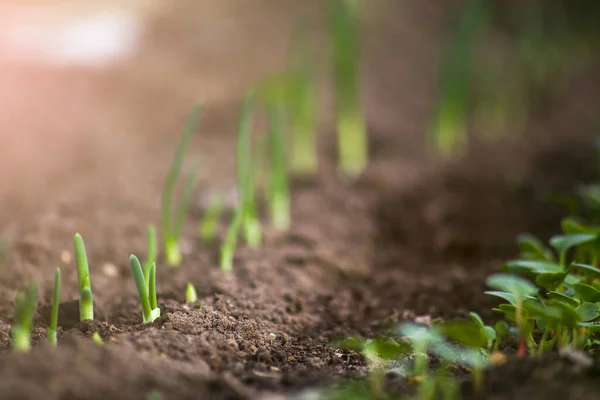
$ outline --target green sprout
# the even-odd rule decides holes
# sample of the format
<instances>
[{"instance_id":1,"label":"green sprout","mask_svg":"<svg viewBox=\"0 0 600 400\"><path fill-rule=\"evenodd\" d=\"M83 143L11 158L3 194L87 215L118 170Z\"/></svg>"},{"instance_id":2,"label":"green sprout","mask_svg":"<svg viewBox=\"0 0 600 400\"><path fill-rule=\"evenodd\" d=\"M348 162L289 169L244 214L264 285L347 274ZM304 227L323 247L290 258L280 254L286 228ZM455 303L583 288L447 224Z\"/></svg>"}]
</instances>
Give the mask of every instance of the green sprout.
<instances>
[{"instance_id":1,"label":"green sprout","mask_svg":"<svg viewBox=\"0 0 600 400\"><path fill-rule=\"evenodd\" d=\"M289 80L286 89L286 99L289 109L291 144L290 170L292 174L303 178L315 175L318 168L316 122L316 113L317 97L314 79L310 66L313 59L307 40L307 31L304 25L297 27L291 47L290 62L288 67L289 73Z\"/></svg>"},{"instance_id":2,"label":"green sprout","mask_svg":"<svg viewBox=\"0 0 600 400\"><path fill-rule=\"evenodd\" d=\"M103 345L103 341L99 333L98 332L94 332L92 336L92 341L95 343L99 345Z\"/></svg>"},{"instance_id":3,"label":"green sprout","mask_svg":"<svg viewBox=\"0 0 600 400\"><path fill-rule=\"evenodd\" d=\"M182 195L175 210L172 210L172 205L176 183L182 168L184 155L190 144L198 123L200 111L200 106L195 106L191 113L169 169L165 182L162 195L161 206L161 225L162 237L166 261L169 266L179 266L182 261L182 256L180 246L180 239L182 235L186 216L192 199L194 185L198 174L200 158L196 159L191 168L186 179Z\"/></svg>"},{"instance_id":4,"label":"green sprout","mask_svg":"<svg viewBox=\"0 0 600 400\"><path fill-rule=\"evenodd\" d=\"M262 237L261 226L257 214L254 174L254 164L252 160L252 147L251 143L252 119L252 112L254 105L254 95L252 91L249 91L244 98L242 108L239 126L237 136L237 168L238 190L240 201L239 207L241 208L242 218L242 224L244 237L249 246L255 248L261 245Z\"/></svg>"},{"instance_id":5,"label":"green sprout","mask_svg":"<svg viewBox=\"0 0 600 400\"><path fill-rule=\"evenodd\" d=\"M94 319L93 298L91 287L89 269L85 246L82 238L80 234L76 233L74 237L74 247L76 259L79 288L79 313L81 321Z\"/></svg>"},{"instance_id":6,"label":"green sprout","mask_svg":"<svg viewBox=\"0 0 600 400\"><path fill-rule=\"evenodd\" d=\"M268 185L269 194L268 197L272 223L275 228L282 231L288 230L291 225L291 211L288 175L288 170L284 136L284 111L281 103L278 98L275 94L267 105L267 113L269 125L269 141L271 153L271 168L270 181Z\"/></svg>"},{"instance_id":7,"label":"green sprout","mask_svg":"<svg viewBox=\"0 0 600 400\"><path fill-rule=\"evenodd\" d=\"M17 352L26 352L30 350L31 346L31 333L33 326L33 322L36 311L38 299L38 289L36 284L32 281L29 286L29 290L25 296L21 291L17 293L15 304L15 321L11 331L12 345L13 350Z\"/></svg>"},{"instance_id":8,"label":"green sprout","mask_svg":"<svg viewBox=\"0 0 600 400\"><path fill-rule=\"evenodd\" d=\"M444 155L450 155L462 151L466 145L468 136L468 117L470 85L472 54L476 43L483 35L491 14L488 1L476 0L470 0L466 5L459 22L458 31L445 57L442 65L439 85L440 89L440 99L429 137L432 148L438 153Z\"/></svg>"},{"instance_id":9,"label":"green sprout","mask_svg":"<svg viewBox=\"0 0 600 400\"><path fill-rule=\"evenodd\" d=\"M186 299L186 303L195 303L198 299L197 291L192 283L188 283L187 282L185 295Z\"/></svg>"},{"instance_id":10,"label":"green sprout","mask_svg":"<svg viewBox=\"0 0 600 400\"><path fill-rule=\"evenodd\" d=\"M399 357L408 353L409 349L404 343L399 342L392 338L383 338L365 339L361 337L349 337L337 345L343 349L360 352L366 360L370 374L368 382L369 398L379 399L384 398L384 392L385 374L392 362Z\"/></svg>"},{"instance_id":11,"label":"green sprout","mask_svg":"<svg viewBox=\"0 0 600 400\"><path fill-rule=\"evenodd\" d=\"M270 334L269 332L270 345L272 346L276 337L276 334L272 332Z\"/></svg>"},{"instance_id":12,"label":"green sprout","mask_svg":"<svg viewBox=\"0 0 600 400\"><path fill-rule=\"evenodd\" d=\"M143 264L143 269L145 281L149 283L149 278L150 270L152 266L156 262L157 250L156 227L152 224L148 225L147 250L147 257Z\"/></svg>"},{"instance_id":13,"label":"green sprout","mask_svg":"<svg viewBox=\"0 0 600 400\"><path fill-rule=\"evenodd\" d=\"M48 339L53 346L57 346L57 337L58 317L60 301L61 275L60 268L57 268L55 274L54 289L52 305L51 313L50 322L47 332Z\"/></svg>"},{"instance_id":14,"label":"green sprout","mask_svg":"<svg viewBox=\"0 0 600 400\"><path fill-rule=\"evenodd\" d=\"M149 282L146 282L141 265L138 258L133 253L130 257L130 262L133 276L140 300L141 307L142 309L143 323L150 323L157 319L161 314L160 310L157 306L156 289L156 264L153 264L150 269L149 278Z\"/></svg>"},{"instance_id":15,"label":"green sprout","mask_svg":"<svg viewBox=\"0 0 600 400\"><path fill-rule=\"evenodd\" d=\"M210 242L216 238L218 229L219 222L224 206L225 199L223 194L216 194L211 197L210 202L199 227L199 232L201 239L205 242Z\"/></svg>"},{"instance_id":16,"label":"green sprout","mask_svg":"<svg viewBox=\"0 0 600 400\"><path fill-rule=\"evenodd\" d=\"M243 218L243 212L242 208L238 206L235 211L233 218L220 251L220 267L223 272L227 273L231 271L233 267L233 263L236 245L240 230L242 226Z\"/></svg>"},{"instance_id":17,"label":"green sprout","mask_svg":"<svg viewBox=\"0 0 600 400\"><path fill-rule=\"evenodd\" d=\"M352 179L358 177L364 170L368 162L368 145L365 121L361 104L361 95L360 91L361 81L360 77L361 49L361 16L363 4L361 0L328 0L326 4L332 42L333 61L336 102L337 125L339 160L339 170L344 177Z\"/></svg>"}]
</instances>

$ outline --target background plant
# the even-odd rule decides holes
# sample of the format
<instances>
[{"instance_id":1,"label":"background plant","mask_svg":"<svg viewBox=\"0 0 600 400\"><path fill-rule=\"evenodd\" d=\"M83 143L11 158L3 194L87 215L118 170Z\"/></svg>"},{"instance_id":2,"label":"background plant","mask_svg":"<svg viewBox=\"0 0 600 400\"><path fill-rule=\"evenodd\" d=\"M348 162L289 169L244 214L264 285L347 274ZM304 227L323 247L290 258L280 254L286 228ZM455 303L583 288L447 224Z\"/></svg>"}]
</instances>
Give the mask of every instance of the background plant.
<instances>
[{"instance_id":1,"label":"background plant","mask_svg":"<svg viewBox=\"0 0 600 400\"><path fill-rule=\"evenodd\" d=\"M169 169L162 192L161 209L161 228L163 245L167 264L171 266L177 266L181 264L182 260L182 256L180 246L180 242L188 209L192 199L193 189L196 182L197 176L200 166L200 159L196 157L186 179L181 196L177 205L173 211L173 203L175 192L175 187L182 169L184 156L186 151L190 145L198 123L200 112L200 106L196 105L192 110Z\"/></svg>"},{"instance_id":2,"label":"background plant","mask_svg":"<svg viewBox=\"0 0 600 400\"><path fill-rule=\"evenodd\" d=\"M79 290L79 312L80 320L94 320L93 297L91 286L89 268L85 246L82 238L80 234L76 233L74 237L74 248L77 267Z\"/></svg>"}]
</instances>

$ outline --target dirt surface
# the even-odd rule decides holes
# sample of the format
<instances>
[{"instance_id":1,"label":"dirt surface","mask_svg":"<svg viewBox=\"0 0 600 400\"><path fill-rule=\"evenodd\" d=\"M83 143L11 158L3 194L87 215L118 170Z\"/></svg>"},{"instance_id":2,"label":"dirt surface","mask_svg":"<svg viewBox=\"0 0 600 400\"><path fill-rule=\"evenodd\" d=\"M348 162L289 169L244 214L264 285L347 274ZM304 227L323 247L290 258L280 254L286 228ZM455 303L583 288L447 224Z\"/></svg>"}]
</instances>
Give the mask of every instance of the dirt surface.
<instances>
[{"instance_id":1,"label":"dirt surface","mask_svg":"<svg viewBox=\"0 0 600 400\"><path fill-rule=\"evenodd\" d=\"M316 27L321 19L314 0L297 7L284 7L265 0L260 15L222 1L211 18L202 13L218 2L181 2L181 8L156 19L154 48L141 53L131 64L107 72L43 71L38 82L57 101L47 107L23 93L23 103L49 117L28 121L32 108L15 106L5 127L23 126L29 134L45 127L49 136L68 128L55 142L47 136L37 150L21 144L20 165L26 171L21 181L6 173L6 205L0 216L4 234L11 244L0 277L0 391L2 399L144 399L154 390L168 399L241 399L288 395L366 371L361 356L334 348L331 340L353 334L372 336L395 323L418 316L455 317L474 310L489 318L493 300L483 295L485 277L515 252L514 235L526 230L544 236L556 231L563 209L542 201L549 190L571 190L573 181L595 179L595 155L590 144L597 95L584 79L543 107L529 129L539 141L535 151L523 141L500 143L491 148L478 148L463 161L442 164L423 161L419 144L433 99L434 73L442 36L432 28L444 21L442 8L377 1L369 15L365 91L372 142L372 164L356 185L347 185L337 180L328 115L323 116L322 164L318 180L293 185L293 229L283 234L266 227L264 246L257 250L239 248L232 274L224 275L217 269L218 244L200 243L196 228L203 210L199 199L190 216L184 242L185 264L173 270L158 262L158 302L163 316L144 326L128 263L129 253L145 255L146 223L158 221L160 192L175 140L191 101L201 92L207 99L195 152L204 155L198 199L211 190L227 188L232 184L235 117L244 86L280 64L286 38L273 36L300 14L310 15ZM535 361L510 363L490 375L486 398L545 398L559 386L577 385L577 399L597 393L596 379L590 371ZM11 354L9 334L16 290L23 289L33 277L40 285L43 303L37 316L33 351L26 355ZM71 250L73 233L81 233L88 249L97 321L78 323L76 299L76 270ZM49 348L44 337L55 266L63 268L63 287L58 350ZM206 34L231 36L241 53L227 53ZM189 281L197 287L199 303L184 304L184 292ZM211 20L199 42L189 41L189 30ZM106 344L101 347L88 339L98 331ZM38 86L29 80L14 90ZM565 176L555 181L557 163ZM68 109L72 118L67 124L63 117ZM240 22L231 28L228 17ZM576 153L576 159L559 157Z\"/></svg>"}]
</instances>

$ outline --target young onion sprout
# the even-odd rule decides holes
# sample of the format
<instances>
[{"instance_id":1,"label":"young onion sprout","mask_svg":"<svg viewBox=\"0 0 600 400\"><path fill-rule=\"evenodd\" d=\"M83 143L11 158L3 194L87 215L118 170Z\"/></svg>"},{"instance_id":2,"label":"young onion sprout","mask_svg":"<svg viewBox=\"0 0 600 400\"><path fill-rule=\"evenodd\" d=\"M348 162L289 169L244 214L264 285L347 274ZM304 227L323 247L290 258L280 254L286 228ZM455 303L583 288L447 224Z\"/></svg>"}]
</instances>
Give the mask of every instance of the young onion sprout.
<instances>
[{"instance_id":1,"label":"young onion sprout","mask_svg":"<svg viewBox=\"0 0 600 400\"><path fill-rule=\"evenodd\" d=\"M327 0L327 7L329 23L331 32L336 103L339 162L339 169L343 177L351 179L358 177L366 167L368 160L368 145L365 121L361 104L360 77L361 24L362 0Z\"/></svg>"},{"instance_id":2,"label":"young onion sprout","mask_svg":"<svg viewBox=\"0 0 600 400\"><path fill-rule=\"evenodd\" d=\"M198 299L197 292L193 284L189 282L186 286L186 294L185 292L186 298L186 303L195 303Z\"/></svg>"},{"instance_id":3,"label":"young onion sprout","mask_svg":"<svg viewBox=\"0 0 600 400\"><path fill-rule=\"evenodd\" d=\"M143 323L150 323L157 319L161 314L160 310L157 306L156 289L156 263L152 264L149 274L149 281L146 283L141 265L138 258L133 253L130 257L130 261L133 277L135 282L139 297L142 310Z\"/></svg>"},{"instance_id":4,"label":"young onion sprout","mask_svg":"<svg viewBox=\"0 0 600 400\"><path fill-rule=\"evenodd\" d=\"M36 312L38 297L38 289L36 284L32 281L29 286L29 289L26 295L21 292L17 293L15 304L16 309L15 314L15 321L11 331L12 347L15 352L26 352L30 350L31 346L31 332L32 330L34 317Z\"/></svg>"},{"instance_id":5,"label":"young onion sprout","mask_svg":"<svg viewBox=\"0 0 600 400\"><path fill-rule=\"evenodd\" d=\"M277 92L275 94L267 104L267 114L269 125L269 136L271 169L268 187L269 192L268 197L272 223L275 228L282 231L288 230L291 225L291 210L288 177L288 170L286 149L284 135L284 110Z\"/></svg>"},{"instance_id":6,"label":"young onion sprout","mask_svg":"<svg viewBox=\"0 0 600 400\"><path fill-rule=\"evenodd\" d=\"M216 238L218 229L219 222L224 207L225 199L223 194L214 194L211 198L208 206L205 212L199 227L199 232L201 239L205 242L211 242Z\"/></svg>"},{"instance_id":7,"label":"young onion sprout","mask_svg":"<svg viewBox=\"0 0 600 400\"><path fill-rule=\"evenodd\" d=\"M291 48L290 61L288 68L290 74L286 92L286 99L289 109L291 144L290 171L294 176L307 177L314 176L318 170L316 123L316 117L317 95L312 72L310 66L313 61L312 55L309 51L310 47L307 41L307 32L304 26L300 26L295 33Z\"/></svg>"},{"instance_id":8,"label":"young onion sprout","mask_svg":"<svg viewBox=\"0 0 600 400\"><path fill-rule=\"evenodd\" d=\"M94 320L93 300L93 296L91 288L89 269L85 246L82 238L80 234L76 233L74 237L74 246L77 268L79 288L79 310L80 320Z\"/></svg>"},{"instance_id":9,"label":"young onion sprout","mask_svg":"<svg viewBox=\"0 0 600 400\"><path fill-rule=\"evenodd\" d=\"M440 100L430 133L430 144L437 153L444 155L450 155L463 150L468 141L468 110L470 98L470 84L472 55L476 42L481 36L489 18L489 6L486 1L472 0L466 4L465 9L460 21L457 34L446 55L442 66L440 78Z\"/></svg>"},{"instance_id":10,"label":"young onion sprout","mask_svg":"<svg viewBox=\"0 0 600 400\"><path fill-rule=\"evenodd\" d=\"M57 344L57 337L58 317L60 301L61 275L60 268L57 268L55 272L55 276L53 297L49 328L48 326L47 333L49 342L54 346L58 345Z\"/></svg>"},{"instance_id":11,"label":"young onion sprout","mask_svg":"<svg viewBox=\"0 0 600 400\"><path fill-rule=\"evenodd\" d=\"M242 225L244 237L247 244L251 247L255 248L261 245L262 238L262 229L257 214L254 174L254 166L252 160L252 147L251 142L252 120L252 113L254 105L254 95L250 90L244 98L242 106L241 116L237 136L237 169L238 189L242 218Z\"/></svg>"},{"instance_id":12,"label":"young onion sprout","mask_svg":"<svg viewBox=\"0 0 600 400\"><path fill-rule=\"evenodd\" d=\"M177 266L181 264L182 260L180 245L180 240L183 230L184 224L188 209L192 199L193 191L200 165L198 159L195 160L187 176L182 195L175 210L172 210L172 205L176 183L182 168L184 155L190 144L198 123L200 110L200 106L196 106L192 111L171 164L163 189L161 205L161 223L162 237L165 254L165 258L168 265L173 266Z\"/></svg>"},{"instance_id":13,"label":"young onion sprout","mask_svg":"<svg viewBox=\"0 0 600 400\"><path fill-rule=\"evenodd\" d=\"M149 283L149 277L151 266L156 263L157 250L156 227L152 224L148 225L147 250L147 257L143 264L143 269L145 281Z\"/></svg>"}]
</instances>

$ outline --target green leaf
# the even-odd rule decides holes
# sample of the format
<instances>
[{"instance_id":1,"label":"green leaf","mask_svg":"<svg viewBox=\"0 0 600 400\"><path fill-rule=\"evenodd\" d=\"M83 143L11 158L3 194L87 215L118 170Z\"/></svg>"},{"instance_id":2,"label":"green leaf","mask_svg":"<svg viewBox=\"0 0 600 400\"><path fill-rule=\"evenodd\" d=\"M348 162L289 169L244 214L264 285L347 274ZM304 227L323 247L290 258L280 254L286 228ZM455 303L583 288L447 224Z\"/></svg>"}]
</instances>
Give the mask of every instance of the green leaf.
<instances>
[{"instance_id":1,"label":"green leaf","mask_svg":"<svg viewBox=\"0 0 600 400\"><path fill-rule=\"evenodd\" d=\"M576 234L558 235L551 238L550 243L559 253L563 253L573 247L578 246L582 244L590 242L598 238L598 234L582 233L580 234Z\"/></svg>"},{"instance_id":2,"label":"green leaf","mask_svg":"<svg viewBox=\"0 0 600 400\"><path fill-rule=\"evenodd\" d=\"M482 327L477 324L470 322L449 322L441 325L441 331L448 339L468 347L481 348L486 346L487 342L487 338Z\"/></svg>"},{"instance_id":3,"label":"green leaf","mask_svg":"<svg viewBox=\"0 0 600 400\"><path fill-rule=\"evenodd\" d=\"M600 233L600 229L598 228L587 226L581 223L577 219L570 217L568 217L563 219L561 223L562 229L565 234L582 234L580 233L589 234L596 234Z\"/></svg>"},{"instance_id":4,"label":"green leaf","mask_svg":"<svg viewBox=\"0 0 600 400\"><path fill-rule=\"evenodd\" d=\"M480 327L484 327L485 325L481 317L475 312L470 312L469 315L470 316L472 321L479 325Z\"/></svg>"},{"instance_id":5,"label":"green leaf","mask_svg":"<svg viewBox=\"0 0 600 400\"><path fill-rule=\"evenodd\" d=\"M552 262L544 261L522 260L513 260L506 263L505 266L508 272L521 274L526 273L540 274L543 273L551 273L562 272L562 268L557 264Z\"/></svg>"},{"instance_id":6,"label":"green leaf","mask_svg":"<svg viewBox=\"0 0 600 400\"><path fill-rule=\"evenodd\" d=\"M488 277L486 281L488 285L493 288L514 294L517 300L521 300L529 296L537 294L538 290L532 283L525 279L517 276L506 274L495 274Z\"/></svg>"},{"instance_id":7,"label":"green leaf","mask_svg":"<svg viewBox=\"0 0 600 400\"><path fill-rule=\"evenodd\" d=\"M572 286L575 291L583 301L595 303L600 301L600 291L593 287L589 285L581 283L577 283L572 285Z\"/></svg>"},{"instance_id":8,"label":"green leaf","mask_svg":"<svg viewBox=\"0 0 600 400\"><path fill-rule=\"evenodd\" d=\"M544 320L545 324L552 326L560 325L568 327L573 327L582 319L574 308L562 302L550 300L546 305L544 305L538 302L531 302L524 305L524 306L532 317L536 318L540 318Z\"/></svg>"},{"instance_id":9,"label":"green leaf","mask_svg":"<svg viewBox=\"0 0 600 400\"><path fill-rule=\"evenodd\" d=\"M570 297L562 293L552 291L547 293L548 297L567 304L573 307L577 307L579 306L579 302L577 300Z\"/></svg>"},{"instance_id":10,"label":"green leaf","mask_svg":"<svg viewBox=\"0 0 600 400\"><path fill-rule=\"evenodd\" d=\"M552 255L539 239L538 240L535 236L528 233L525 233L518 236L518 241L521 253L529 255L535 259L551 261Z\"/></svg>"},{"instance_id":11,"label":"green leaf","mask_svg":"<svg viewBox=\"0 0 600 400\"><path fill-rule=\"evenodd\" d=\"M536 284L549 290L555 290L564 280L566 276L566 273L544 273L536 276Z\"/></svg>"},{"instance_id":12,"label":"green leaf","mask_svg":"<svg viewBox=\"0 0 600 400\"><path fill-rule=\"evenodd\" d=\"M368 352L384 360L392 360L403 354L407 354L410 350L409 346L399 343L392 339L375 339L367 341L364 346L363 350L366 354Z\"/></svg>"},{"instance_id":13,"label":"green leaf","mask_svg":"<svg viewBox=\"0 0 600 400\"><path fill-rule=\"evenodd\" d=\"M576 310L580 317L582 322L586 322L591 321L597 318L599 314L599 308L597 304L593 303L586 302L579 306Z\"/></svg>"},{"instance_id":14,"label":"green leaf","mask_svg":"<svg viewBox=\"0 0 600 400\"><path fill-rule=\"evenodd\" d=\"M505 336L508 333L509 329L508 325L506 322L502 321L498 321L495 325L494 327L497 337L501 337Z\"/></svg>"},{"instance_id":15,"label":"green leaf","mask_svg":"<svg viewBox=\"0 0 600 400\"><path fill-rule=\"evenodd\" d=\"M578 326L587 328L588 332L592 334L600 333L600 323L596 322L581 322L577 324Z\"/></svg>"},{"instance_id":16,"label":"green leaf","mask_svg":"<svg viewBox=\"0 0 600 400\"><path fill-rule=\"evenodd\" d=\"M511 293L504 292L498 291L487 291L483 293L489 295L490 295L501 298L509 302L510 304L514 306L516 304L516 300L515 296Z\"/></svg>"},{"instance_id":17,"label":"green leaf","mask_svg":"<svg viewBox=\"0 0 600 400\"><path fill-rule=\"evenodd\" d=\"M584 264L572 263L569 269L572 270L576 270L584 273L592 278L600 278L600 269L590 265Z\"/></svg>"}]
</instances>

